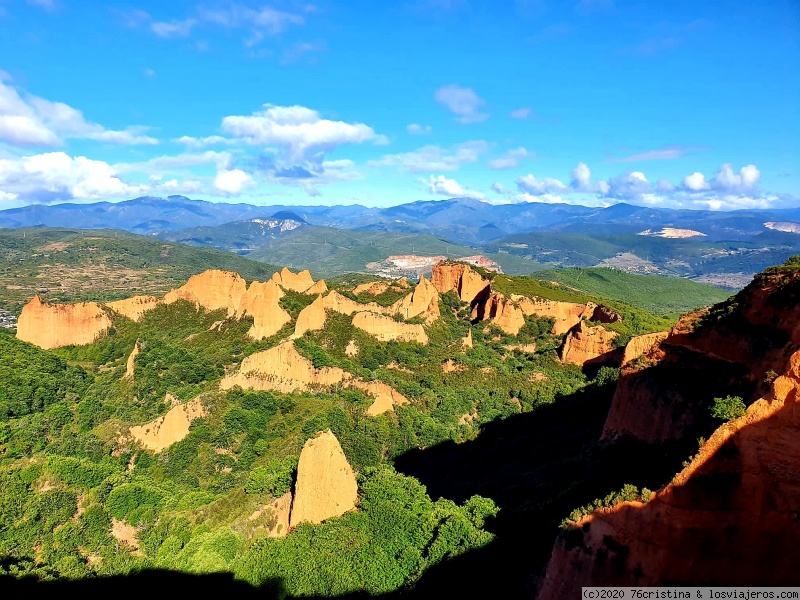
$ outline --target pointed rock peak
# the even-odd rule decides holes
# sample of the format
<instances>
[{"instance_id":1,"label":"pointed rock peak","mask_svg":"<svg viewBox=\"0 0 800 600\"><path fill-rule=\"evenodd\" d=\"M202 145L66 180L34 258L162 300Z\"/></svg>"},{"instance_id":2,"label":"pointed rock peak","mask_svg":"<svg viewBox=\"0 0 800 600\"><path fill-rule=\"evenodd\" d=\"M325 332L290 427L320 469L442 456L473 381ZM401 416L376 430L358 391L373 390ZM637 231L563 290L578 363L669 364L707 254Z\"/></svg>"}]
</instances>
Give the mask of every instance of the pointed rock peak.
<instances>
[{"instance_id":1,"label":"pointed rock peak","mask_svg":"<svg viewBox=\"0 0 800 600\"><path fill-rule=\"evenodd\" d=\"M272 280L286 289L302 293L312 287L315 283L309 271L304 270L296 274L291 271L286 266L280 272L272 275Z\"/></svg>"},{"instance_id":2,"label":"pointed rock peak","mask_svg":"<svg viewBox=\"0 0 800 600\"><path fill-rule=\"evenodd\" d=\"M299 458L294 500L290 520L290 526L294 527L302 522L319 523L327 519L340 516L355 508L358 498L358 491L355 474L346 457L336 436L329 429L306 441Z\"/></svg>"},{"instance_id":3,"label":"pointed rock peak","mask_svg":"<svg viewBox=\"0 0 800 600\"><path fill-rule=\"evenodd\" d=\"M327 283L322 279L320 279L310 287L304 291L305 294L310 295L319 294L323 294L328 291Z\"/></svg>"}]
</instances>

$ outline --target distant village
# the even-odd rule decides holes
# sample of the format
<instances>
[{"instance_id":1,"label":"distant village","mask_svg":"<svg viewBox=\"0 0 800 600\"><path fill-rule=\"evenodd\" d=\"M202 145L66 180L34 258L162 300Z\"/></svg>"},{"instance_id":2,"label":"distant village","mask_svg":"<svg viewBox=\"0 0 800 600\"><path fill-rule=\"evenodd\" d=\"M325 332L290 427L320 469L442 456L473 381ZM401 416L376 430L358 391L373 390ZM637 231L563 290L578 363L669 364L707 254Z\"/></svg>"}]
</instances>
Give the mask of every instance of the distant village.
<instances>
[{"instance_id":1,"label":"distant village","mask_svg":"<svg viewBox=\"0 0 800 600\"><path fill-rule=\"evenodd\" d=\"M6 311L0 310L0 327L11 329L15 329L17 326L17 317L10 313Z\"/></svg>"}]
</instances>

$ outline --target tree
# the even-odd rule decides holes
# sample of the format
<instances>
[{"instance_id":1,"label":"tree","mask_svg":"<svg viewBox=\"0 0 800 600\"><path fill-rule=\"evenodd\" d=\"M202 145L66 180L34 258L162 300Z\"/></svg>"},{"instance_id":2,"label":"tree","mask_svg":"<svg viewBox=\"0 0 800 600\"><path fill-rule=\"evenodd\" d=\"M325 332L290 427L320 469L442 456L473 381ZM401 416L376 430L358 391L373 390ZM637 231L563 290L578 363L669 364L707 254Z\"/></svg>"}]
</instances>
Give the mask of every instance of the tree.
<instances>
[{"instance_id":1,"label":"tree","mask_svg":"<svg viewBox=\"0 0 800 600\"><path fill-rule=\"evenodd\" d=\"M714 398L713 404L710 408L711 416L724 421L729 421L743 416L746 412L746 407L741 397L735 396L728 396L724 398Z\"/></svg>"}]
</instances>

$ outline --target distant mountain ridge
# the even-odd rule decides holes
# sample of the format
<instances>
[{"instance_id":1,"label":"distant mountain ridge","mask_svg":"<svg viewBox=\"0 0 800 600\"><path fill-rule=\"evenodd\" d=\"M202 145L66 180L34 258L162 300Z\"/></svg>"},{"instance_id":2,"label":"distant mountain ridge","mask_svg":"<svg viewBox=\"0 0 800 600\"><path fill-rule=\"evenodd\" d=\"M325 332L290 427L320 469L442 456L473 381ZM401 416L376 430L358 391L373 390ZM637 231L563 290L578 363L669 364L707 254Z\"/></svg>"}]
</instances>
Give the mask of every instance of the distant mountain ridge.
<instances>
[{"instance_id":1,"label":"distant mountain ridge","mask_svg":"<svg viewBox=\"0 0 800 600\"><path fill-rule=\"evenodd\" d=\"M603 209L570 204L524 203L497 205L468 198L453 198L445 200L421 200L385 208L371 208L359 205L341 206L306 206L215 203L174 195L163 198L147 196L115 203L105 202L78 204L33 205L0 211L0 226L12 228L42 225L53 227L114 228L142 234L219 225L256 218L300 221L305 224L324 227L405 233L429 233L460 244L479 245L511 235L536 231L564 231L595 234L634 234L646 229L674 228L700 231L712 240L746 240L767 231L766 223L800 221L800 209L722 211L652 208L620 203Z\"/></svg>"}]
</instances>

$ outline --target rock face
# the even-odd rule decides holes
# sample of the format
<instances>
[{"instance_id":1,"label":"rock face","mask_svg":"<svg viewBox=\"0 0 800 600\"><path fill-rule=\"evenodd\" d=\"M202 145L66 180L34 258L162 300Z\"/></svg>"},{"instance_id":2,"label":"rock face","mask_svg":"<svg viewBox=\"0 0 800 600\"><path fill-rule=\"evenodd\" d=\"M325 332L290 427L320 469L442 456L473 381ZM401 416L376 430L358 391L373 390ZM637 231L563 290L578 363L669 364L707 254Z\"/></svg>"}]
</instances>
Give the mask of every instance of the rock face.
<instances>
[{"instance_id":1,"label":"rock face","mask_svg":"<svg viewBox=\"0 0 800 600\"><path fill-rule=\"evenodd\" d=\"M340 516L350 510L354 509L358 500L358 493L355 475L345 456L337 439L331 431L327 430L308 440L304 446L299 459L294 501L291 513L290 527L294 527L303 522L318 523L330 518Z\"/></svg>"},{"instance_id":2,"label":"rock face","mask_svg":"<svg viewBox=\"0 0 800 600\"><path fill-rule=\"evenodd\" d=\"M145 448L155 452L159 452L180 441L188 435L190 425L193 420L206 414L198 397L186 403L175 406L169 410L167 414L143 425L131 427L130 432L134 439Z\"/></svg>"},{"instance_id":3,"label":"rock face","mask_svg":"<svg viewBox=\"0 0 800 600\"><path fill-rule=\"evenodd\" d=\"M399 392L390 386L382 382L376 381L366 382L358 380L353 380L350 385L367 393L374 398L374 402L366 411L368 415L373 416L387 412L393 411L393 406L404 405L409 403L408 399Z\"/></svg>"},{"instance_id":4,"label":"rock face","mask_svg":"<svg viewBox=\"0 0 800 600\"><path fill-rule=\"evenodd\" d=\"M105 306L109 307L115 312L137 322L141 321L145 313L155 308L159 303L159 299L153 296L135 296L127 299L105 303Z\"/></svg>"},{"instance_id":5,"label":"rock face","mask_svg":"<svg viewBox=\"0 0 800 600\"><path fill-rule=\"evenodd\" d=\"M274 335L287 323L291 321L291 315L280 306L279 301L285 294L272 280L267 282L253 282L247 290L244 296L239 302L239 306L236 316L240 318L246 316L250 316L255 320L248 334L251 338L257 340Z\"/></svg>"},{"instance_id":6,"label":"rock face","mask_svg":"<svg viewBox=\"0 0 800 600\"><path fill-rule=\"evenodd\" d=\"M393 410L393 405L408 404L407 398L383 382L365 382L337 367L325 367L321 369L315 369L312 363L298 352L290 340L275 347L250 355L244 359L238 372L226 376L220 383L220 388L226 390L238 385L244 389L268 390L287 393L306 390L325 389L338 385L360 389L373 397L375 401L366 414L374 415Z\"/></svg>"},{"instance_id":7,"label":"rock face","mask_svg":"<svg viewBox=\"0 0 800 600\"><path fill-rule=\"evenodd\" d=\"M648 352L658 343L664 340L669 334L669 332L658 332L632 337L629 341L625 348L622 360L622 365L624 366Z\"/></svg>"},{"instance_id":8,"label":"rock face","mask_svg":"<svg viewBox=\"0 0 800 600\"><path fill-rule=\"evenodd\" d=\"M489 321L496 326L509 335L517 335L521 329L525 326L525 319L522 310L509 300L502 293L493 292L484 304L478 305L474 308L472 314L473 320Z\"/></svg>"},{"instance_id":9,"label":"rock face","mask_svg":"<svg viewBox=\"0 0 800 600\"><path fill-rule=\"evenodd\" d=\"M308 270L304 270L296 274L285 267L280 272L273 274L272 281L284 288L297 292L304 293L315 284L310 272Z\"/></svg>"},{"instance_id":10,"label":"rock face","mask_svg":"<svg viewBox=\"0 0 800 600\"><path fill-rule=\"evenodd\" d=\"M270 349L252 354L244 359L239 370L236 374L226 376L220 383L220 389L229 389L236 385L246 388L277 391L286 393L330 386L340 383L349 375L340 368L330 367L315 369L312 363L298 352L292 342L285 342Z\"/></svg>"},{"instance_id":11,"label":"rock face","mask_svg":"<svg viewBox=\"0 0 800 600\"><path fill-rule=\"evenodd\" d=\"M428 344L428 337L422 325L416 324L408 324L399 322L390 317L369 312L357 312L353 318L353 325L371 335L380 341L415 341L424 345Z\"/></svg>"},{"instance_id":12,"label":"rock face","mask_svg":"<svg viewBox=\"0 0 800 600\"><path fill-rule=\"evenodd\" d=\"M435 265L432 271L431 281L436 290L440 293L445 293L452 290L458 294L460 300L471 304L486 299L490 294L490 282L482 277L467 265L454 263L443 262Z\"/></svg>"},{"instance_id":13,"label":"rock face","mask_svg":"<svg viewBox=\"0 0 800 600\"><path fill-rule=\"evenodd\" d=\"M472 335L472 330L470 329L465 337L461 340L462 350L472 349L474 347Z\"/></svg>"},{"instance_id":14,"label":"rock face","mask_svg":"<svg viewBox=\"0 0 800 600\"><path fill-rule=\"evenodd\" d=\"M225 309L229 317L235 315L239 310L240 303L247 290L246 282L241 276L233 272L217 270L209 270L193 276L181 287L166 294L163 301L168 305L179 300L186 300L209 311Z\"/></svg>"},{"instance_id":15,"label":"rock face","mask_svg":"<svg viewBox=\"0 0 800 600\"><path fill-rule=\"evenodd\" d=\"M614 358L614 350L613 341L618 334L612 331L608 331L601 326L591 327L587 325L585 321L582 321L568 333L560 350L560 357L563 363L581 365L611 362Z\"/></svg>"},{"instance_id":16,"label":"rock face","mask_svg":"<svg viewBox=\"0 0 800 600\"><path fill-rule=\"evenodd\" d=\"M800 571L800 553L796 552L800 536L800 469L800 352L794 353L784 374L775 380L769 393L751 405L744 416L720 427L681 473L648 503L628 502L592 513L557 540L538 599L545 600L579 596L581 586L656 586L665 584L742 586L747 585L796 585Z\"/></svg>"},{"instance_id":17,"label":"rock face","mask_svg":"<svg viewBox=\"0 0 800 600\"><path fill-rule=\"evenodd\" d=\"M760 275L734 298L710 310L699 311L682 317L666 337L646 352L646 369L631 362L623 367L603 432L604 440L628 435L651 443L708 436L712 424L707 407L713 398L728 394L741 396L747 405L767 391L763 383L770 372L785 372L789 355L800 347L800 273L773 272Z\"/></svg>"},{"instance_id":18,"label":"rock face","mask_svg":"<svg viewBox=\"0 0 800 600\"><path fill-rule=\"evenodd\" d=\"M300 311L295 326L294 337L298 338L303 336L308 331L313 331L322 329L326 321L325 302L322 296L318 296L317 299Z\"/></svg>"},{"instance_id":19,"label":"rock face","mask_svg":"<svg viewBox=\"0 0 800 600\"><path fill-rule=\"evenodd\" d=\"M362 304L351 299L335 291L332 291L323 297L323 305L325 309L348 315L361 311L368 311L383 314L388 313L388 309L373 302L366 304Z\"/></svg>"},{"instance_id":20,"label":"rock face","mask_svg":"<svg viewBox=\"0 0 800 600\"><path fill-rule=\"evenodd\" d=\"M523 296L513 295L512 299L517 303L525 316L535 315L540 317L553 318L555 321L550 334L557 335L565 334L583 319L592 319L596 308L596 304L590 303L584 304L554 301L538 298L528 298Z\"/></svg>"},{"instance_id":21,"label":"rock face","mask_svg":"<svg viewBox=\"0 0 800 600\"><path fill-rule=\"evenodd\" d=\"M75 304L54 304L46 303L37 295L23 308L18 320L16 337L21 340L32 343L44 349L49 349L71 345L83 345L91 343L108 331L112 323L106 311L99 303L87 302Z\"/></svg>"},{"instance_id":22,"label":"rock face","mask_svg":"<svg viewBox=\"0 0 800 600\"><path fill-rule=\"evenodd\" d=\"M424 276L420 276L418 284L412 292L392 305L391 312L397 314L406 319L422 316L429 323L433 322L440 316L439 305L439 295L436 288Z\"/></svg>"},{"instance_id":23,"label":"rock face","mask_svg":"<svg viewBox=\"0 0 800 600\"><path fill-rule=\"evenodd\" d=\"M306 289L303 293L310 295L315 295L327 293L328 289L327 285L324 280L320 279L310 287Z\"/></svg>"},{"instance_id":24,"label":"rock face","mask_svg":"<svg viewBox=\"0 0 800 600\"><path fill-rule=\"evenodd\" d=\"M124 378L129 380L133 380L136 356L140 353L140 345L138 339L134 347L129 356L126 363L126 372Z\"/></svg>"}]
</instances>

